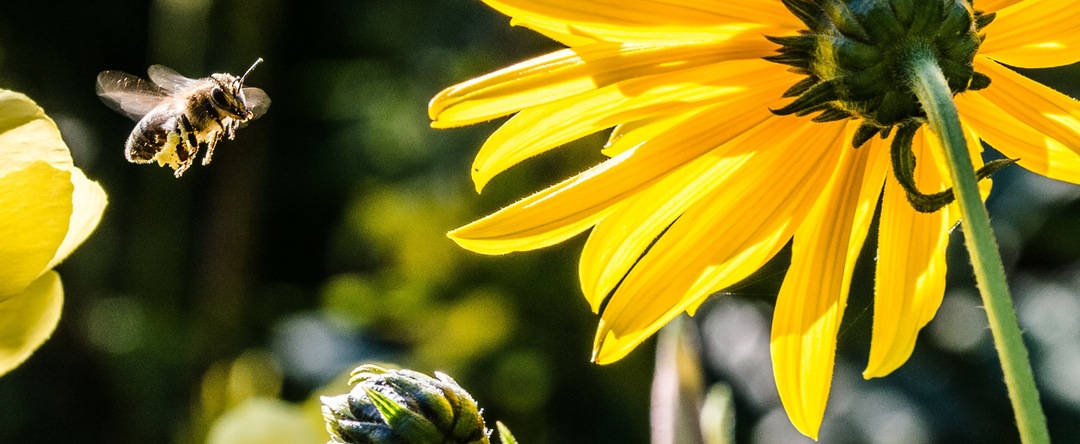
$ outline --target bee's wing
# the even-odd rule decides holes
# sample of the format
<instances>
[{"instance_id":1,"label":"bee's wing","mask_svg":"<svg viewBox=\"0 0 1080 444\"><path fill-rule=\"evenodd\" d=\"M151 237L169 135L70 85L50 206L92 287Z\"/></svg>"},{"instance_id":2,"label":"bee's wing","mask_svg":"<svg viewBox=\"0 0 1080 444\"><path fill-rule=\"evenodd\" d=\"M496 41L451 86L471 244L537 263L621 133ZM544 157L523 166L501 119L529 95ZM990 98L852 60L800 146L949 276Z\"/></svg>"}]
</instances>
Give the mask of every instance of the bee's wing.
<instances>
[{"instance_id":1,"label":"bee's wing","mask_svg":"<svg viewBox=\"0 0 1080 444\"><path fill-rule=\"evenodd\" d=\"M148 68L149 78L168 93L172 93L186 89L196 83L199 80L188 78L163 65L153 65Z\"/></svg>"},{"instance_id":2,"label":"bee's wing","mask_svg":"<svg viewBox=\"0 0 1080 444\"><path fill-rule=\"evenodd\" d=\"M97 93L104 103L116 111L137 121L156 107L167 97L166 93L162 88L147 80L119 71L102 71L97 78L96 89Z\"/></svg>"},{"instance_id":3,"label":"bee's wing","mask_svg":"<svg viewBox=\"0 0 1080 444\"><path fill-rule=\"evenodd\" d=\"M250 120L256 119L265 114L271 103L271 101L267 94L262 89L251 87L246 87L242 90L244 95L246 104L253 114Z\"/></svg>"}]
</instances>

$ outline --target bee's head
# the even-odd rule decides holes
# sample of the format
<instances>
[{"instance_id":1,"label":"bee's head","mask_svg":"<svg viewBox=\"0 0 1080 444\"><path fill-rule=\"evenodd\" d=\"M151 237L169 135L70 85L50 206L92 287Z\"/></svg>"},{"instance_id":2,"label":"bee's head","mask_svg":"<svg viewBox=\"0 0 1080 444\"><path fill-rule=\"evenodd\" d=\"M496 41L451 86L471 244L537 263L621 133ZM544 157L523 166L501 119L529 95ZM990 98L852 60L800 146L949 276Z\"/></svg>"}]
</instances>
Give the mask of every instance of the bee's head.
<instances>
[{"instance_id":1,"label":"bee's head","mask_svg":"<svg viewBox=\"0 0 1080 444\"><path fill-rule=\"evenodd\" d=\"M239 120L244 121L252 118L253 114L251 110L247 105L243 90L243 83L247 75L264 59L258 58L242 77L238 77L225 73L214 74L210 77L217 83L211 88L210 97L215 106Z\"/></svg>"}]
</instances>

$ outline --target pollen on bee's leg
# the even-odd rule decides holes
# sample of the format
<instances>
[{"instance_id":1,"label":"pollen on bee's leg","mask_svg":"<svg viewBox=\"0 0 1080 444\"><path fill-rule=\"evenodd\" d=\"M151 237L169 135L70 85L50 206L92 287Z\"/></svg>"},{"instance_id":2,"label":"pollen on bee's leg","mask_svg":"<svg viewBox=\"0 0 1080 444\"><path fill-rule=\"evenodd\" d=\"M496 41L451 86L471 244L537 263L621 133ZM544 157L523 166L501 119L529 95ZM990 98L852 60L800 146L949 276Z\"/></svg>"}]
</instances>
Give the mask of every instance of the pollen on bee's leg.
<instances>
[{"instance_id":1,"label":"pollen on bee's leg","mask_svg":"<svg viewBox=\"0 0 1080 444\"><path fill-rule=\"evenodd\" d=\"M183 147L183 140L179 134L175 132L170 132L161 149L153 156L151 160L156 161L159 166L169 166L175 170L183 161L180 153L184 152Z\"/></svg>"}]
</instances>

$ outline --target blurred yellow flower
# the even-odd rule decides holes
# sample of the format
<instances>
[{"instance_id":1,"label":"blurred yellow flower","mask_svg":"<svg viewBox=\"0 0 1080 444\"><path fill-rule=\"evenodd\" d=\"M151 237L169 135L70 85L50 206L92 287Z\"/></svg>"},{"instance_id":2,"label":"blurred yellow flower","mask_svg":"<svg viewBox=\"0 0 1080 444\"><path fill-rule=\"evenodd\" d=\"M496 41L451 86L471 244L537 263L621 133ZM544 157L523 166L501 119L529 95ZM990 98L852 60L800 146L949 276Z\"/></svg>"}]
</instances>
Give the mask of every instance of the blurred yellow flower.
<instances>
[{"instance_id":1,"label":"blurred yellow flower","mask_svg":"<svg viewBox=\"0 0 1080 444\"><path fill-rule=\"evenodd\" d=\"M517 113L488 138L473 163L473 179L479 191L497 174L526 159L592 133L613 128L603 152L609 160L448 234L463 247L484 254L501 254L550 246L592 228L578 270L584 296L600 317L593 358L598 363L615 362L683 311L692 314L708 296L747 278L793 240L792 259L775 307L771 347L775 375L782 402L796 428L816 438L831 384L837 333L847 298L852 270L881 198L872 343L865 378L885 376L909 359L919 330L932 319L944 294L948 235L960 215L954 203L930 213L913 210L906 191L889 172L889 130L925 117L906 85L837 75L856 68L889 76L887 46L912 41L934 46L954 93L976 168L982 164L979 140L987 142L1026 169L1054 179L1080 184L1080 103L1016 73L1005 65L1046 68L1080 61L1080 7L1058 0L978 0L973 11L970 0L894 0L877 2L829 0L576 0L483 0L520 24L570 47L449 87L431 100L429 112L435 128L463 126ZM922 128L910 145L919 163L913 179L921 190L941 190L952 186L937 138ZM887 93L884 99L862 96L876 88ZM956 37L939 30L962 27Z\"/></svg>"},{"instance_id":2,"label":"blurred yellow flower","mask_svg":"<svg viewBox=\"0 0 1080 444\"><path fill-rule=\"evenodd\" d=\"M53 332L59 319L63 300L63 290L58 274L52 270L89 236L99 222L107 200L103 189L74 166L70 153L56 126L32 100L21 94L0 89L0 376L24 362Z\"/></svg>"}]
</instances>

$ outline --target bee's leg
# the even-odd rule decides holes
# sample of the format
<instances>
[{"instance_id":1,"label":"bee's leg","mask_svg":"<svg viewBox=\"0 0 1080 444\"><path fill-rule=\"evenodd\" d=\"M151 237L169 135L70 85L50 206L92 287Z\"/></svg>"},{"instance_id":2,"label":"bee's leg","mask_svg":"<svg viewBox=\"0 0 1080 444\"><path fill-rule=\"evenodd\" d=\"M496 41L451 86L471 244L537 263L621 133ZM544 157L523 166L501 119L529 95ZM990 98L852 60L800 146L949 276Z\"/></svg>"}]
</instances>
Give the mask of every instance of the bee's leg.
<instances>
[{"instance_id":1,"label":"bee's leg","mask_svg":"<svg viewBox=\"0 0 1080 444\"><path fill-rule=\"evenodd\" d=\"M216 122L221 129L229 140L233 140L234 138L236 125L234 120L228 117L222 118L217 116ZM220 136L218 138L220 141Z\"/></svg>"},{"instance_id":2,"label":"bee's leg","mask_svg":"<svg viewBox=\"0 0 1080 444\"><path fill-rule=\"evenodd\" d=\"M231 119L227 124L226 130L229 141L234 139L236 129L238 128L240 123L235 120Z\"/></svg>"},{"instance_id":3,"label":"bee's leg","mask_svg":"<svg viewBox=\"0 0 1080 444\"><path fill-rule=\"evenodd\" d=\"M175 178L180 178L185 171L191 166L191 162L187 162L179 165L176 169L174 173Z\"/></svg>"},{"instance_id":4,"label":"bee's leg","mask_svg":"<svg viewBox=\"0 0 1080 444\"><path fill-rule=\"evenodd\" d=\"M176 157L179 161L174 167L175 171L174 176L179 179L185 171L192 165L193 155L187 150L186 146L188 142L182 133L180 140L175 148Z\"/></svg>"},{"instance_id":5,"label":"bee's leg","mask_svg":"<svg viewBox=\"0 0 1080 444\"><path fill-rule=\"evenodd\" d=\"M210 136L206 143L207 150L205 155L202 161L202 165L207 165L210 163L213 152L216 145L220 140L222 136L222 132L218 131L212 131Z\"/></svg>"},{"instance_id":6,"label":"bee's leg","mask_svg":"<svg viewBox=\"0 0 1080 444\"><path fill-rule=\"evenodd\" d=\"M180 114L178 129L180 133L179 142L176 148L176 153L180 162L175 172L175 177L180 177L193 163L199 149L199 145L197 136L191 123L186 114Z\"/></svg>"}]
</instances>

